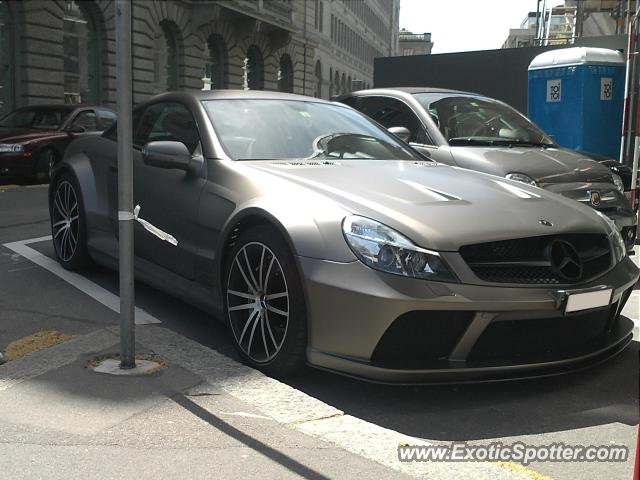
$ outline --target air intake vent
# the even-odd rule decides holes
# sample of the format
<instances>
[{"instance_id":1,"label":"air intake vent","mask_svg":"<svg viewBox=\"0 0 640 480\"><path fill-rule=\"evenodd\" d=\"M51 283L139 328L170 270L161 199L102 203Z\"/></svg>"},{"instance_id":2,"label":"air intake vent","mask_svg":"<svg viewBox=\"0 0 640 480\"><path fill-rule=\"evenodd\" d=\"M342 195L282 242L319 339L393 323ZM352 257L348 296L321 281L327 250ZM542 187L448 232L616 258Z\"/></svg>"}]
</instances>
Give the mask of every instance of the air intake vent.
<instances>
[{"instance_id":1,"label":"air intake vent","mask_svg":"<svg viewBox=\"0 0 640 480\"><path fill-rule=\"evenodd\" d=\"M270 164L282 168L305 167L310 167L333 166L337 166L341 165L340 163L331 161L307 161L303 162L299 161L280 161L276 162L273 162Z\"/></svg>"}]
</instances>

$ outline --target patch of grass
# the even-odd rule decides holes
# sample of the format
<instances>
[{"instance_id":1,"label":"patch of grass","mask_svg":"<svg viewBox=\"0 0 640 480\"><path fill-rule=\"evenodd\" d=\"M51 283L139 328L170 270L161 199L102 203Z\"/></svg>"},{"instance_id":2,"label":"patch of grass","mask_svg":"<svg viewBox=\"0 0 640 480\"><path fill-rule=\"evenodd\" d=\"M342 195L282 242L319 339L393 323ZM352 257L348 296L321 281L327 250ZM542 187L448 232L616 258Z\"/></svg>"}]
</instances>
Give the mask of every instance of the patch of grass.
<instances>
[{"instance_id":1,"label":"patch of grass","mask_svg":"<svg viewBox=\"0 0 640 480\"><path fill-rule=\"evenodd\" d=\"M517 463L500 461L490 462L494 465L517 474L520 474L528 477L534 480L553 480L553 478L542 474Z\"/></svg>"},{"instance_id":2,"label":"patch of grass","mask_svg":"<svg viewBox=\"0 0 640 480\"><path fill-rule=\"evenodd\" d=\"M63 333L53 330L47 331L40 331L12 342L6 347L4 354L4 360L7 362L27 356L36 352L73 339L77 336Z\"/></svg>"}]
</instances>

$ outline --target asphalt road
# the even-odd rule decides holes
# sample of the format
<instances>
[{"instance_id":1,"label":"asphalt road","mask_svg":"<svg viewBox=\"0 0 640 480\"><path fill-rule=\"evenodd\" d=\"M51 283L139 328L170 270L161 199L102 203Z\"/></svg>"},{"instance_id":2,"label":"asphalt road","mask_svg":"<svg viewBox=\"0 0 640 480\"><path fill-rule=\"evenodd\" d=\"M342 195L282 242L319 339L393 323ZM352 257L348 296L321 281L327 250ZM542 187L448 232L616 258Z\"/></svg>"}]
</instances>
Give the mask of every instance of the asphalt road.
<instances>
[{"instance_id":1,"label":"asphalt road","mask_svg":"<svg viewBox=\"0 0 640 480\"><path fill-rule=\"evenodd\" d=\"M361 419L409 435L437 441L520 441L533 444L548 444L561 441L567 444L604 445L613 443L627 445L634 453L638 418L638 367L639 343L635 341L621 355L601 366L563 376L535 380L474 385L399 387L370 384L311 369L304 376L288 381L289 385ZM0 283L8 285L14 272L24 269L19 293L14 289L0 291L0 308L12 308L23 313L5 317L0 327L0 350L10 341L23 335L37 322L46 322L52 315L73 318L73 296L80 293L47 288L41 269L0 247ZM238 358L223 326L209 315L144 285L136 285L137 304L162 321L174 331L233 358ZM46 188L36 186L6 187L0 186L0 244L49 235ZM632 469L631 461L627 464L540 463L529 465L532 469L557 479L590 478L630 478ZM117 294L117 273L97 267L85 274L92 281ZM43 253L52 256L52 247L48 241L31 246Z\"/></svg>"}]
</instances>

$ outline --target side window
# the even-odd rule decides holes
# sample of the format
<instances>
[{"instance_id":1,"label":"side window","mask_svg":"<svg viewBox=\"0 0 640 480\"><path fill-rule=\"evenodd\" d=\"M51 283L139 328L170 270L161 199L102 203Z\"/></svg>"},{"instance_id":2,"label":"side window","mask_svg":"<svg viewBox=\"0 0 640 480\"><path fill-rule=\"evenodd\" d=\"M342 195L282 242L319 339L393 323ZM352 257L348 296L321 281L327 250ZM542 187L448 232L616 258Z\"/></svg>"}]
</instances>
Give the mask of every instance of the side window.
<instances>
[{"instance_id":1,"label":"side window","mask_svg":"<svg viewBox=\"0 0 640 480\"><path fill-rule=\"evenodd\" d=\"M92 110L88 110L79 113L75 118L72 123L72 127L79 127L83 128L87 132L93 132L98 131L97 121L95 112Z\"/></svg>"},{"instance_id":2,"label":"side window","mask_svg":"<svg viewBox=\"0 0 640 480\"><path fill-rule=\"evenodd\" d=\"M153 104L149 106L142 111L139 119L134 121L134 127L133 142L135 146L140 147L151 141L178 141L184 143L192 154L199 145L200 140L196 124L189 110L182 104L170 102Z\"/></svg>"},{"instance_id":3,"label":"side window","mask_svg":"<svg viewBox=\"0 0 640 480\"><path fill-rule=\"evenodd\" d=\"M423 144L433 144L433 142L425 130L420 120L412 110L403 102L392 98L382 97L361 97L357 108L365 114L378 122L387 128L396 127L405 127L412 133L408 142Z\"/></svg>"},{"instance_id":4,"label":"side window","mask_svg":"<svg viewBox=\"0 0 640 480\"><path fill-rule=\"evenodd\" d=\"M116 114L109 110L98 109L97 112L99 117L100 125L100 130L105 130L111 127L116 121Z\"/></svg>"},{"instance_id":5,"label":"side window","mask_svg":"<svg viewBox=\"0 0 640 480\"><path fill-rule=\"evenodd\" d=\"M360 110L359 105L360 104L359 100L361 100L361 97L349 97L342 100L341 99L341 103L343 103L358 110Z\"/></svg>"},{"instance_id":6,"label":"side window","mask_svg":"<svg viewBox=\"0 0 640 480\"><path fill-rule=\"evenodd\" d=\"M118 130L117 127L117 119L115 119L111 126L106 129L102 136L111 140L117 141ZM135 127L138 123L143 112L139 107L132 112L132 125L135 132ZM135 146L135 136L133 140Z\"/></svg>"}]
</instances>

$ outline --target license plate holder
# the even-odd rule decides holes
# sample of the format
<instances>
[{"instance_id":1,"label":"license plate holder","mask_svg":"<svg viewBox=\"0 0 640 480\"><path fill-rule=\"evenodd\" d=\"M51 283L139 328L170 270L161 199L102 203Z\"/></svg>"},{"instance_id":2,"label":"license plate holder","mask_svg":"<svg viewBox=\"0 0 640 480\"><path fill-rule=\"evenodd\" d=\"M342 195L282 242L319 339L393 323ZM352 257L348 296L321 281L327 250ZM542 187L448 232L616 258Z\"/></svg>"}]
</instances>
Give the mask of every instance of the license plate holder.
<instances>
[{"instance_id":1,"label":"license plate holder","mask_svg":"<svg viewBox=\"0 0 640 480\"><path fill-rule=\"evenodd\" d=\"M564 303L564 313L571 313L591 309L610 306L613 293L613 288L599 288L601 289L586 291L566 291L565 293L566 299Z\"/></svg>"}]
</instances>

